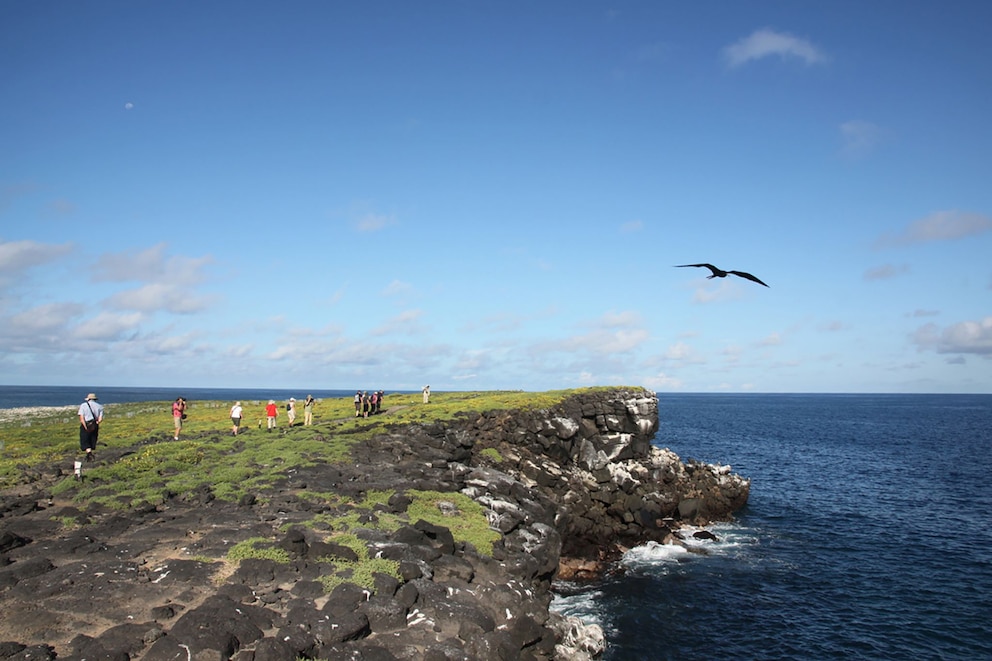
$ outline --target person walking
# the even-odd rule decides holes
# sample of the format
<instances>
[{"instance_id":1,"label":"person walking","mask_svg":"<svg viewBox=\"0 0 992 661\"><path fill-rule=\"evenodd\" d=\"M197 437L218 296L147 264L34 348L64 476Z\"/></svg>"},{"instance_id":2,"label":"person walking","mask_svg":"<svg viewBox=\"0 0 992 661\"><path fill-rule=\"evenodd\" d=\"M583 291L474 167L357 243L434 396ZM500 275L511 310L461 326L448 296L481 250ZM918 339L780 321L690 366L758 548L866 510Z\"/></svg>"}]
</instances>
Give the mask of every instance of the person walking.
<instances>
[{"instance_id":1,"label":"person walking","mask_svg":"<svg viewBox=\"0 0 992 661\"><path fill-rule=\"evenodd\" d=\"M232 424L232 435L237 435L238 433L242 418L243 409L240 400L232 406L230 413Z\"/></svg>"},{"instance_id":2,"label":"person walking","mask_svg":"<svg viewBox=\"0 0 992 661\"><path fill-rule=\"evenodd\" d=\"M187 407L186 400L182 397L177 397L172 407L172 413L174 421L174 440L179 440L180 432L183 426L183 422L187 416L185 412Z\"/></svg>"},{"instance_id":3,"label":"person walking","mask_svg":"<svg viewBox=\"0 0 992 661\"><path fill-rule=\"evenodd\" d=\"M291 428L294 424L296 416L296 399L291 397L288 402L287 407L288 426Z\"/></svg>"},{"instance_id":4,"label":"person walking","mask_svg":"<svg viewBox=\"0 0 992 661\"><path fill-rule=\"evenodd\" d=\"M80 424L79 435L80 443L80 450L85 453L85 462L93 461L95 448L97 444L100 425L103 419L104 410L102 405L98 403L96 394L90 392L79 408L78 413Z\"/></svg>"},{"instance_id":5,"label":"person walking","mask_svg":"<svg viewBox=\"0 0 992 661\"><path fill-rule=\"evenodd\" d=\"M360 417L361 413L362 391L357 391L354 397L355 417Z\"/></svg>"},{"instance_id":6,"label":"person walking","mask_svg":"<svg viewBox=\"0 0 992 661\"><path fill-rule=\"evenodd\" d=\"M267 430L270 431L276 427L276 421L278 414L278 409L273 399L269 401L268 405L266 406L267 426Z\"/></svg>"},{"instance_id":7,"label":"person walking","mask_svg":"<svg viewBox=\"0 0 992 661\"><path fill-rule=\"evenodd\" d=\"M304 426L310 426L313 424L313 410L315 399L309 393L304 403Z\"/></svg>"},{"instance_id":8,"label":"person walking","mask_svg":"<svg viewBox=\"0 0 992 661\"><path fill-rule=\"evenodd\" d=\"M422 391L423 395L423 403L428 405L430 397L430 385L425 385Z\"/></svg>"}]
</instances>

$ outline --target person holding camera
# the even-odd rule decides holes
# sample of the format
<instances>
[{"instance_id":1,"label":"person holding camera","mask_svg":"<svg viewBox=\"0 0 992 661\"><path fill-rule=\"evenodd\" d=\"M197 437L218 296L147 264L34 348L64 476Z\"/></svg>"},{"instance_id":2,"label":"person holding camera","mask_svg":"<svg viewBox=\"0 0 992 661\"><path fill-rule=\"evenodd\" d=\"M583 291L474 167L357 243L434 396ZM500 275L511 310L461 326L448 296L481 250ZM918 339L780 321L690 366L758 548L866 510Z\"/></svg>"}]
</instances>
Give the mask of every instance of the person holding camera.
<instances>
[{"instance_id":1,"label":"person holding camera","mask_svg":"<svg viewBox=\"0 0 992 661\"><path fill-rule=\"evenodd\" d=\"M174 440L179 440L180 432L183 426L183 422L187 416L185 412L187 405L186 400L182 397L177 397L172 407L172 410L174 422Z\"/></svg>"}]
</instances>

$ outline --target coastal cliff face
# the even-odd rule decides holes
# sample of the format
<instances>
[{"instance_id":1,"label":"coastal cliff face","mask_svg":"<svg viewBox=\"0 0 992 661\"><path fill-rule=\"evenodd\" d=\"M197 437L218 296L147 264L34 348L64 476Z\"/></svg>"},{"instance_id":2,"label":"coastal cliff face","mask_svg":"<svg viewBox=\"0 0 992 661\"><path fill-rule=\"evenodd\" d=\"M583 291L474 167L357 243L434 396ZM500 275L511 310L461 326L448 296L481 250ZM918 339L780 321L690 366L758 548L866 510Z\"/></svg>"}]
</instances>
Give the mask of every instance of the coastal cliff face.
<instances>
[{"instance_id":1,"label":"coastal cliff face","mask_svg":"<svg viewBox=\"0 0 992 661\"><path fill-rule=\"evenodd\" d=\"M296 470L270 492L254 494L237 503L221 502L207 489L123 513L59 502L41 490L0 496L0 659L89 659L289 661L300 659L590 659L603 651L602 632L549 611L552 581L566 566L571 576L600 571L630 546L652 540L677 543L679 523L726 519L747 501L749 484L725 467L682 463L675 454L650 445L658 426L658 401L648 390L615 388L582 391L550 409L465 414L450 422L396 426L354 446L349 462ZM396 527L370 525L358 534L363 554L392 563L399 571L373 573L371 588L344 581L330 589L321 581L333 560L354 560L355 550L328 542L326 517L332 514L370 522L407 516L409 523ZM489 553L452 535L465 496L482 506L491 528L500 533ZM411 495L425 490L450 495L435 504L453 523L448 527L412 517ZM251 557L232 564L229 553L233 545L269 539L275 557ZM372 493L392 493L386 502L369 503ZM105 454L105 462L124 458L123 452ZM334 494L335 501L315 499L312 494Z\"/></svg>"},{"instance_id":2,"label":"coastal cliff face","mask_svg":"<svg viewBox=\"0 0 992 661\"><path fill-rule=\"evenodd\" d=\"M591 561L614 560L631 546L651 541L672 542L681 523L703 524L728 518L748 501L750 482L730 473L730 467L682 462L675 453L650 444L658 429L658 400L654 394L640 389L612 389L575 396L553 411L480 413L467 431L475 438L475 448L494 447L505 460L497 466L529 488L555 502L556 528L562 539L561 555L567 560ZM498 512L497 526L512 529L518 517L512 509L483 493L474 494Z\"/></svg>"}]
</instances>

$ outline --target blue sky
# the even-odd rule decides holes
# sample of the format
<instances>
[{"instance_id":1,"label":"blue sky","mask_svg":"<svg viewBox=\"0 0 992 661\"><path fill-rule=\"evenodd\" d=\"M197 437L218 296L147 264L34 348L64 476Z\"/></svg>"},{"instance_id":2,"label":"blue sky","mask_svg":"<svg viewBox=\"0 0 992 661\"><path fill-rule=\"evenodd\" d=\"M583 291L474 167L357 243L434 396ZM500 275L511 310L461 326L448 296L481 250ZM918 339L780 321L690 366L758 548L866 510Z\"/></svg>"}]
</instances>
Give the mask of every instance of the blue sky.
<instances>
[{"instance_id":1,"label":"blue sky","mask_svg":"<svg viewBox=\"0 0 992 661\"><path fill-rule=\"evenodd\" d=\"M866 2L238 2L6 2L0 10L0 383L135 386L435 389L551 389L617 384L690 392L992 392L992 48L989 2ZM708 270L673 266L703 262L756 274L769 288L740 278L706 279Z\"/></svg>"}]
</instances>

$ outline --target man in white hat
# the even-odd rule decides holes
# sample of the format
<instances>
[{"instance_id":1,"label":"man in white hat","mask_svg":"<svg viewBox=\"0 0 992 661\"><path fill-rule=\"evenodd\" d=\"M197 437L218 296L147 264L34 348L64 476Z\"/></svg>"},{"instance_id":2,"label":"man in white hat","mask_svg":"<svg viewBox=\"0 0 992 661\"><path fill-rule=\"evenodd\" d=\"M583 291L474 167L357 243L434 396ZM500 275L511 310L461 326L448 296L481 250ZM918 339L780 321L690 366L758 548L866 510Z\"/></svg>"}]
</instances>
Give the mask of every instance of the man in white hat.
<instances>
[{"instance_id":1,"label":"man in white hat","mask_svg":"<svg viewBox=\"0 0 992 661\"><path fill-rule=\"evenodd\" d=\"M79 437L80 441L80 449L86 454L86 461L92 461L99 434L99 427L102 422L104 410L102 405L98 403L96 394L90 392L80 406L78 412L80 423Z\"/></svg>"}]
</instances>

